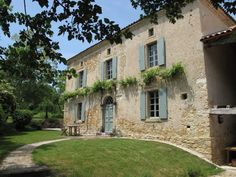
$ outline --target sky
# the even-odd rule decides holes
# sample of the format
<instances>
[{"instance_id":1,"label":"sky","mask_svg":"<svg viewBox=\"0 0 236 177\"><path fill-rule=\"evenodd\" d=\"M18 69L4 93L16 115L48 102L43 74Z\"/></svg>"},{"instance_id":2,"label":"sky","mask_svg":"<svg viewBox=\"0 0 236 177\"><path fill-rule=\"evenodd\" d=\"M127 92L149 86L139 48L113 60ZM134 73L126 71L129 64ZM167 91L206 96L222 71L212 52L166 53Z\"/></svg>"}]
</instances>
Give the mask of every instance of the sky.
<instances>
[{"instance_id":1,"label":"sky","mask_svg":"<svg viewBox=\"0 0 236 177\"><path fill-rule=\"evenodd\" d=\"M102 16L103 17L107 17L111 20L115 21L122 28L139 19L141 12L141 10L135 10L131 5L130 0L96 0L96 4L97 3L101 6L103 11ZM60 51L65 58L68 59L89 47L90 46L96 43L96 40L91 43L82 43L82 42L78 40L74 40L68 41L66 36L58 36L54 35L53 40L58 41L60 45ZM32 2L32 0L26 0L27 13L32 15L40 11L41 9L36 2ZM12 0L13 10L14 11L18 11L22 12L24 11L24 7L23 0ZM6 46L12 43L12 40L5 37L0 32L0 42L2 46ZM15 25L11 27L11 34L14 34L20 32L18 31L24 27L17 26ZM58 66L60 69L64 69L67 67L62 64ZM56 26L54 26L54 27L56 31Z\"/></svg>"},{"instance_id":2,"label":"sky","mask_svg":"<svg viewBox=\"0 0 236 177\"><path fill-rule=\"evenodd\" d=\"M95 0L102 8L103 10L102 17L107 17L111 20L115 21L122 28L139 19L141 12L141 10L135 10L131 5L130 0ZM75 40L68 41L66 36L59 36L55 35L53 38L54 41L58 41L60 45L60 51L65 58L68 59L75 55L84 50L95 43L97 42L95 40L91 43L82 43L81 41ZM37 2L32 2L32 0L26 0L27 9L27 13L32 15L40 11L42 9L38 6ZM13 10L14 11L18 11L22 12L24 11L24 7L23 0L12 0ZM1 46L6 46L12 43L12 41L2 35L1 30L0 32L0 40ZM14 34L19 32L19 31L22 27L15 25L11 27L11 33ZM60 69L65 69L66 67L65 65L61 64L60 63L59 68ZM56 26L52 27L54 28L56 32ZM233 17L236 18L236 16Z\"/></svg>"}]
</instances>

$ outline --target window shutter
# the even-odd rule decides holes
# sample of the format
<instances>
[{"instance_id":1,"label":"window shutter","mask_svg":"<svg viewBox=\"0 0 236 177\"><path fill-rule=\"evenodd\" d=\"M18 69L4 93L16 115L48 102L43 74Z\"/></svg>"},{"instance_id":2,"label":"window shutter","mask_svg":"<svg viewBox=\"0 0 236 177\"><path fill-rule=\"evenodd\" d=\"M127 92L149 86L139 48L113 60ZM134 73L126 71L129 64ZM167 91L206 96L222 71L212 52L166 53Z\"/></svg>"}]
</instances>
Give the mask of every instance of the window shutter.
<instances>
[{"instance_id":1,"label":"window shutter","mask_svg":"<svg viewBox=\"0 0 236 177\"><path fill-rule=\"evenodd\" d=\"M86 87L87 85L87 69L84 69L83 73L84 71L83 76L83 87Z\"/></svg>"},{"instance_id":2,"label":"window shutter","mask_svg":"<svg viewBox=\"0 0 236 177\"><path fill-rule=\"evenodd\" d=\"M161 119L167 119L168 117L167 112L168 112L167 108L168 110L167 103L167 89L165 88L160 88L159 91L159 100L160 98L159 102L160 100L159 107L159 115Z\"/></svg>"},{"instance_id":3,"label":"window shutter","mask_svg":"<svg viewBox=\"0 0 236 177\"><path fill-rule=\"evenodd\" d=\"M158 64L161 65L165 65L166 61L165 56L165 42L164 37L161 37L158 42L157 45L158 60Z\"/></svg>"},{"instance_id":4,"label":"window shutter","mask_svg":"<svg viewBox=\"0 0 236 177\"><path fill-rule=\"evenodd\" d=\"M115 79L117 78L117 57L114 57L112 60L112 78Z\"/></svg>"},{"instance_id":5,"label":"window shutter","mask_svg":"<svg viewBox=\"0 0 236 177\"><path fill-rule=\"evenodd\" d=\"M101 74L100 72L101 76L101 81L105 80L104 79L104 63L103 61L100 65L100 70Z\"/></svg>"},{"instance_id":6,"label":"window shutter","mask_svg":"<svg viewBox=\"0 0 236 177\"><path fill-rule=\"evenodd\" d=\"M145 120L146 116L146 93L142 91L141 93L140 91L140 118L141 120Z\"/></svg>"},{"instance_id":7,"label":"window shutter","mask_svg":"<svg viewBox=\"0 0 236 177\"><path fill-rule=\"evenodd\" d=\"M143 45L140 45L139 48L139 63L140 71L144 71L145 69L145 57L144 55L145 51L144 53L145 50Z\"/></svg>"},{"instance_id":8,"label":"window shutter","mask_svg":"<svg viewBox=\"0 0 236 177\"><path fill-rule=\"evenodd\" d=\"M85 102L83 100L82 104L81 115L81 121L85 121Z\"/></svg>"},{"instance_id":9,"label":"window shutter","mask_svg":"<svg viewBox=\"0 0 236 177\"><path fill-rule=\"evenodd\" d=\"M79 81L79 76L78 76L74 78L73 81L73 88L75 91L78 87ZM78 73L77 72L77 74L78 74Z\"/></svg>"},{"instance_id":10,"label":"window shutter","mask_svg":"<svg viewBox=\"0 0 236 177\"><path fill-rule=\"evenodd\" d=\"M78 117L77 113L78 115L78 104L75 104L73 108L74 120L74 122L76 122Z\"/></svg>"}]
</instances>

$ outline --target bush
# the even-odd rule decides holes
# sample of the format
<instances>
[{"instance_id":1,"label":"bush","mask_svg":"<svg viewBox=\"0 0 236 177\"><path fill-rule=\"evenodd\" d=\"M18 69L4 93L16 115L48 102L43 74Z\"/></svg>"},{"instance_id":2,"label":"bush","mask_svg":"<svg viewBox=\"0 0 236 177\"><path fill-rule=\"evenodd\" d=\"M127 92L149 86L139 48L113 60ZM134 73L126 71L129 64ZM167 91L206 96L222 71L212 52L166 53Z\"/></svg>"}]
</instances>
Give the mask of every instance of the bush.
<instances>
[{"instance_id":1,"label":"bush","mask_svg":"<svg viewBox=\"0 0 236 177\"><path fill-rule=\"evenodd\" d=\"M14 124L16 129L24 129L25 127L25 126L29 125L32 119L33 115L33 113L29 110L16 110L13 115L12 117L13 119L13 124Z\"/></svg>"},{"instance_id":2,"label":"bush","mask_svg":"<svg viewBox=\"0 0 236 177\"><path fill-rule=\"evenodd\" d=\"M50 118L44 121L42 126L44 127L42 128L62 128L63 124L63 119L60 119L56 118L58 119Z\"/></svg>"},{"instance_id":3,"label":"bush","mask_svg":"<svg viewBox=\"0 0 236 177\"><path fill-rule=\"evenodd\" d=\"M32 120L29 125L32 129L37 130L41 130L42 129L43 121L44 120Z\"/></svg>"},{"instance_id":4,"label":"bush","mask_svg":"<svg viewBox=\"0 0 236 177\"><path fill-rule=\"evenodd\" d=\"M63 113L55 113L51 115L51 118L54 119L62 119L63 117Z\"/></svg>"}]
</instances>

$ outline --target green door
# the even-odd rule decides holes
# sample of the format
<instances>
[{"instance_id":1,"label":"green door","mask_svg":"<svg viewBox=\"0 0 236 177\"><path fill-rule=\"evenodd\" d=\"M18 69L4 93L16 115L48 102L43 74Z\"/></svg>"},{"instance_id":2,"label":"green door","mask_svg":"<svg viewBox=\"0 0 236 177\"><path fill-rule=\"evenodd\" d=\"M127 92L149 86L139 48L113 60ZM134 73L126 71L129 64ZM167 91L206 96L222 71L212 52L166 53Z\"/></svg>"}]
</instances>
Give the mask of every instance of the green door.
<instances>
[{"instance_id":1,"label":"green door","mask_svg":"<svg viewBox=\"0 0 236 177\"><path fill-rule=\"evenodd\" d=\"M105 104L104 109L104 123L105 133L111 133L113 128L113 104Z\"/></svg>"}]
</instances>

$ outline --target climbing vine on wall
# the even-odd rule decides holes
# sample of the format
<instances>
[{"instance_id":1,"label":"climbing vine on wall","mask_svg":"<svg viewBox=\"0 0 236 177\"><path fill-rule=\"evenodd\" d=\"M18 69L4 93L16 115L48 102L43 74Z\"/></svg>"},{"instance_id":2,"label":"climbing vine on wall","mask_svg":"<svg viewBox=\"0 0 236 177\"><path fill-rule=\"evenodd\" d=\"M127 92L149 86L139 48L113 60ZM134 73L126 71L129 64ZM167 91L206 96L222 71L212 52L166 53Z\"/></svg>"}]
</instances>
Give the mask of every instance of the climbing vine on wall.
<instances>
[{"instance_id":1,"label":"climbing vine on wall","mask_svg":"<svg viewBox=\"0 0 236 177\"><path fill-rule=\"evenodd\" d=\"M87 95L105 91L110 91L116 88L117 84L124 88L140 84L141 86L144 82L145 85L149 85L151 83L156 79L161 79L165 80L172 79L179 74L184 73L184 68L181 62L174 64L173 64L171 68L162 68L158 67L154 68L151 68L145 71L141 74L141 80L139 80L135 77L128 77L123 79L119 81L111 80L107 80L103 81L99 80L97 81L90 87L79 88L72 92L66 92L62 94L61 98L64 102L77 96L87 96Z\"/></svg>"},{"instance_id":2,"label":"climbing vine on wall","mask_svg":"<svg viewBox=\"0 0 236 177\"><path fill-rule=\"evenodd\" d=\"M143 72L141 77L145 85L149 85L152 82L157 78L166 80L174 78L177 75L184 72L184 68L182 64L182 63L178 62L180 63L173 64L171 68L159 68L161 67L155 68L151 68L146 71Z\"/></svg>"}]
</instances>

